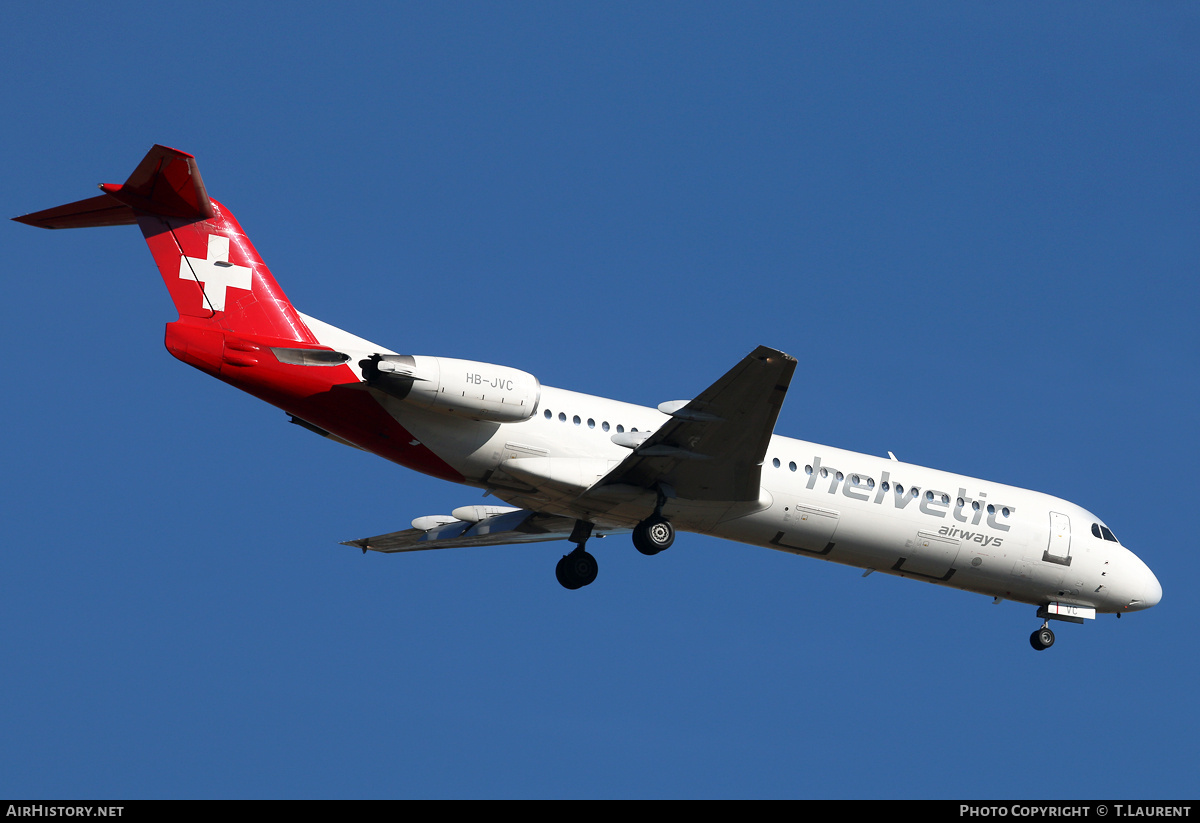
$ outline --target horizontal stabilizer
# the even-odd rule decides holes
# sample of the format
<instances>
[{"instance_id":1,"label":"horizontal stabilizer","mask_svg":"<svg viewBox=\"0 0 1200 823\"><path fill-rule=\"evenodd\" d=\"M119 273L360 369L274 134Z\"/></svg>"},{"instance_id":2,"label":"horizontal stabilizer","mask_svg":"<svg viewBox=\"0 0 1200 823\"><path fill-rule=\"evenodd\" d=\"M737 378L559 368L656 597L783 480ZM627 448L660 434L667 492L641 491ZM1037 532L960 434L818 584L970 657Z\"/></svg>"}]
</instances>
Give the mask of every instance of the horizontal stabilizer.
<instances>
[{"instance_id":1,"label":"horizontal stabilizer","mask_svg":"<svg viewBox=\"0 0 1200 823\"><path fill-rule=\"evenodd\" d=\"M92 227L101 227L136 224L136 215L131 207L106 194L98 196L14 218L18 222L37 227L52 229L62 229Z\"/></svg>"},{"instance_id":2,"label":"horizontal stabilizer","mask_svg":"<svg viewBox=\"0 0 1200 823\"><path fill-rule=\"evenodd\" d=\"M136 224L136 212L190 220L206 220L215 215L193 155L156 144L147 154L124 184L101 184L102 195L15 218L18 222L49 229L96 227Z\"/></svg>"}]
</instances>

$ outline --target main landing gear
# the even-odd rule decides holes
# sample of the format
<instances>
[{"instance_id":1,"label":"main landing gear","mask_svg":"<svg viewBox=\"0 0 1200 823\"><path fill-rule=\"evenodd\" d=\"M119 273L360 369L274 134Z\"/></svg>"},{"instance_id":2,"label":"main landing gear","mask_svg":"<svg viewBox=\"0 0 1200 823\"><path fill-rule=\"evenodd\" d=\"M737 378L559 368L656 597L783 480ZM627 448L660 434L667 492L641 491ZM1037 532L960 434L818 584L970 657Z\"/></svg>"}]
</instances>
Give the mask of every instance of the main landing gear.
<instances>
[{"instance_id":1,"label":"main landing gear","mask_svg":"<svg viewBox=\"0 0 1200 823\"><path fill-rule=\"evenodd\" d=\"M669 548L673 543L675 535L674 527L662 514L662 509L668 498L662 487L657 487L657 501L653 514L635 527L632 534L632 538L635 548L644 555L650 556L655 555Z\"/></svg>"},{"instance_id":2,"label":"main landing gear","mask_svg":"<svg viewBox=\"0 0 1200 823\"><path fill-rule=\"evenodd\" d=\"M594 525L581 520L576 522L569 540L577 544L575 549L560 560L556 567L556 576L559 583L569 590L579 589L590 584L596 579L598 572L598 564L595 558L583 548L591 534Z\"/></svg>"},{"instance_id":3,"label":"main landing gear","mask_svg":"<svg viewBox=\"0 0 1200 823\"><path fill-rule=\"evenodd\" d=\"M562 557L556 567L556 577L561 585L570 590L578 589L588 585L596 579L598 572L598 564L593 555L586 551L580 546L570 553Z\"/></svg>"},{"instance_id":4,"label":"main landing gear","mask_svg":"<svg viewBox=\"0 0 1200 823\"><path fill-rule=\"evenodd\" d=\"M556 566L556 578L563 587L573 590L589 585L597 578L598 564L595 558L584 548L592 533L593 524L578 519L568 540L576 544L576 548L560 559ZM656 513L635 526L632 534L633 542L638 551L645 555L654 555L672 546L676 529L660 514Z\"/></svg>"},{"instance_id":5,"label":"main landing gear","mask_svg":"<svg viewBox=\"0 0 1200 823\"><path fill-rule=\"evenodd\" d=\"M675 533L674 527L662 515L655 514L638 524L633 530L632 537L635 548L644 555L651 556L667 549L673 544Z\"/></svg>"},{"instance_id":6,"label":"main landing gear","mask_svg":"<svg viewBox=\"0 0 1200 823\"><path fill-rule=\"evenodd\" d=\"M1055 637L1053 631L1048 628L1048 620L1043 623L1042 627L1033 632L1030 637L1031 646L1036 650L1041 651L1049 648L1055 643Z\"/></svg>"}]
</instances>

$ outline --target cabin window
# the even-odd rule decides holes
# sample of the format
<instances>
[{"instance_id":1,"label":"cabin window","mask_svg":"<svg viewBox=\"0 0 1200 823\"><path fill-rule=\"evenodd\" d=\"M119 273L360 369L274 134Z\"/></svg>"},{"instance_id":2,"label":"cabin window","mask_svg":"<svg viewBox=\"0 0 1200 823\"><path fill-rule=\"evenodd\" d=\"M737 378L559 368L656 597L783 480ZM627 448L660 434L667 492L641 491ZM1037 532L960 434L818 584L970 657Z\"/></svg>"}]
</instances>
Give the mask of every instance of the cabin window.
<instances>
[{"instance_id":1,"label":"cabin window","mask_svg":"<svg viewBox=\"0 0 1200 823\"><path fill-rule=\"evenodd\" d=\"M805 471L807 475L812 475L813 473L813 468L810 464L805 466Z\"/></svg>"},{"instance_id":2,"label":"cabin window","mask_svg":"<svg viewBox=\"0 0 1200 823\"><path fill-rule=\"evenodd\" d=\"M547 419L551 419L553 415L552 411L548 409L544 411L544 417Z\"/></svg>"},{"instance_id":3,"label":"cabin window","mask_svg":"<svg viewBox=\"0 0 1200 823\"><path fill-rule=\"evenodd\" d=\"M789 469L794 472L797 470L797 465L794 461L789 463Z\"/></svg>"},{"instance_id":4,"label":"cabin window","mask_svg":"<svg viewBox=\"0 0 1200 823\"><path fill-rule=\"evenodd\" d=\"M576 425L580 425L582 421L581 422L581 418L577 415L574 415L572 419L575 426Z\"/></svg>"},{"instance_id":5,"label":"cabin window","mask_svg":"<svg viewBox=\"0 0 1200 823\"><path fill-rule=\"evenodd\" d=\"M560 412L558 416L559 421L561 422L565 422L567 418L564 412Z\"/></svg>"},{"instance_id":6,"label":"cabin window","mask_svg":"<svg viewBox=\"0 0 1200 823\"><path fill-rule=\"evenodd\" d=\"M625 430L623 424L617 424L616 429L617 433L623 433Z\"/></svg>"},{"instance_id":7,"label":"cabin window","mask_svg":"<svg viewBox=\"0 0 1200 823\"><path fill-rule=\"evenodd\" d=\"M886 492L890 491L891 485L889 481L884 481L881 486L883 491Z\"/></svg>"},{"instance_id":8,"label":"cabin window","mask_svg":"<svg viewBox=\"0 0 1200 823\"><path fill-rule=\"evenodd\" d=\"M772 462L774 468L779 468L781 464L780 460L778 458L774 458Z\"/></svg>"},{"instance_id":9,"label":"cabin window","mask_svg":"<svg viewBox=\"0 0 1200 823\"><path fill-rule=\"evenodd\" d=\"M594 419L590 418L589 418L587 422L587 424L590 429L594 429L595 427L595 423Z\"/></svg>"},{"instance_id":10,"label":"cabin window","mask_svg":"<svg viewBox=\"0 0 1200 823\"><path fill-rule=\"evenodd\" d=\"M604 421L601 426L603 431L607 432L610 430L610 426L608 422Z\"/></svg>"}]
</instances>

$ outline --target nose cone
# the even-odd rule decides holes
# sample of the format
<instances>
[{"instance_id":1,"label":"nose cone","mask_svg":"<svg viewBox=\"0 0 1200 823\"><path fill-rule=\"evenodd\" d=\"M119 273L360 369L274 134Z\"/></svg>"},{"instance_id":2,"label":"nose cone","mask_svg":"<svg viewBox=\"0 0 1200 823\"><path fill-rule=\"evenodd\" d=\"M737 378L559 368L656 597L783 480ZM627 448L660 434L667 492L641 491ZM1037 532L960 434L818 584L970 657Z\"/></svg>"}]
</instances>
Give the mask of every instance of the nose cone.
<instances>
[{"instance_id":1,"label":"nose cone","mask_svg":"<svg viewBox=\"0 0 1200 823\"><path fill-rule=\"evenodd\" d=\"M1143 608L1149 608L1156 605L1160 602L1162 595L1162 588L1160 583L1157 578L1147 566L1145 570L1144 604Z\"/></svg>"},{"instance_id":2,"label":"nose cone","mask_svg":"<svg viewBox=\"0 0 1200 823\"><path fill-rule=\"evenodd\" d=\"M1138 571L1140 596L1129 604L1127 608L1130 611L1149 609L1160 602L1162 595L1161 585L1154 573L1138 558Z\"/></svg>"}]
</instances>

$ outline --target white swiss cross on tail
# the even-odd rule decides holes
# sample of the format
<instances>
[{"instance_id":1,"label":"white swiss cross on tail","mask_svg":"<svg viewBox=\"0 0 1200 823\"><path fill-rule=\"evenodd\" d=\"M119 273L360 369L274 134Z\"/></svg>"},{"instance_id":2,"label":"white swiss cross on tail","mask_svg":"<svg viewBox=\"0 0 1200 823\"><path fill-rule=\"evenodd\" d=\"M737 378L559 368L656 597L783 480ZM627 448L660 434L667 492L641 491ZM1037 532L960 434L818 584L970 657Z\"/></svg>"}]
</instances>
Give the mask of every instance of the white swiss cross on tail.
<instances>
[{"instance_id":1,"label":"white swiss cross on tail","mask_svg":"<svg viewBox=\"0 0 1200 823\"><path fill-rule=\"evenodd\" d=\"M213 234L208 236L207 259L183 256L180 262L179 277L183 279L196 279L202 283L205 297L214 311L224 311L227 289L228 287L250 290L252 285L252 270L248 267L233 265L228 260L230 241L228 237Z\"/></svg>"}]
</instances>

